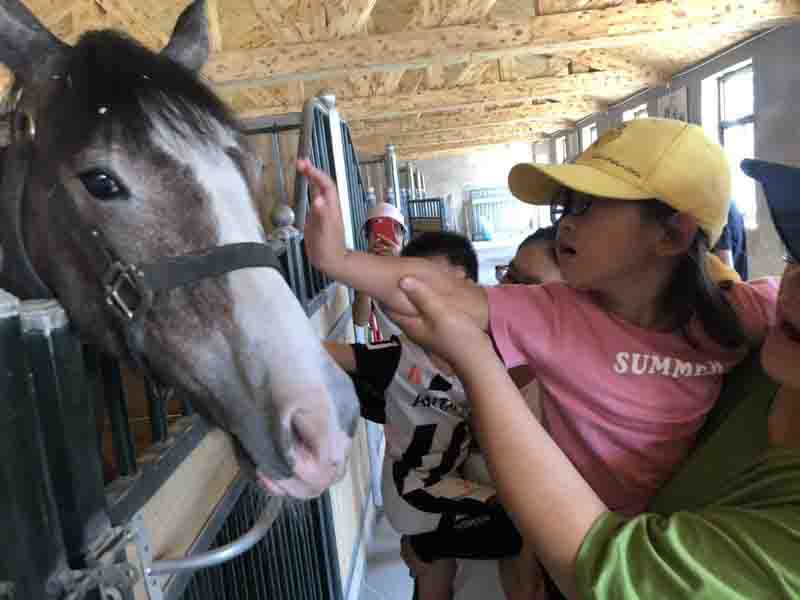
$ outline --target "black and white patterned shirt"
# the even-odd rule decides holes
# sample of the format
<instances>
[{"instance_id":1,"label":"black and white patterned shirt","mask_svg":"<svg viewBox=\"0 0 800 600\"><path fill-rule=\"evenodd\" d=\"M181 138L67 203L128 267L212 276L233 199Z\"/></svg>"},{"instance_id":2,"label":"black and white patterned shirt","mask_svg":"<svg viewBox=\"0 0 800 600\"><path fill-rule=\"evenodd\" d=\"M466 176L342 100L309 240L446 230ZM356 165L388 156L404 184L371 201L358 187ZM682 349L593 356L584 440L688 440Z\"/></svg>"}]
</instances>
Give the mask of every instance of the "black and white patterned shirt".
<instances>
[{"instance_id":1,"label":"black and white patterned shirt","mask_svg":"<svg viewBox=\"0 0 800 600\"><path fill-rule=\"evenodd\" d=\"M370 345L354 345L357 368L354 378L363 416L368 419L385 425L387 457L392 459L395 483L401 495L436 484L460 466L466 459L471 438L468 422L471 411L461 381L454 375L448 375L437 369L423 349L407 339L394 336L388 341Z\"/></svg>"}]
</instances>

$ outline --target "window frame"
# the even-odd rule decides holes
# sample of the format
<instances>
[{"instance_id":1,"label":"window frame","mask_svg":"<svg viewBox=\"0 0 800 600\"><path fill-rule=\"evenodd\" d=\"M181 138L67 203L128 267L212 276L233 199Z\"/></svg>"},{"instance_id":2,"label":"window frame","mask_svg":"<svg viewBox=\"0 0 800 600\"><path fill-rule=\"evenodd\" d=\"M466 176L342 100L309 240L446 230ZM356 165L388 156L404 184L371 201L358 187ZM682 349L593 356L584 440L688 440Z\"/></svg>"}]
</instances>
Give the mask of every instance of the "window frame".
<instances>
[{"instance_id":1,"label":"window frame","mask_svg":"<svg viewBox=\"0 0 800 600\"><path fill-rule=\"evenodd\" d=\"M724 120L724 98L725 82L745 71L750 71L753 79L755 75L752 62L749 62L736 69L725 72L717 78L718 139L720 144L724 147L725 131L735 127L750 124L755 124L755 106L749 115L732 120Z\"/></svg>"}]
</instances>

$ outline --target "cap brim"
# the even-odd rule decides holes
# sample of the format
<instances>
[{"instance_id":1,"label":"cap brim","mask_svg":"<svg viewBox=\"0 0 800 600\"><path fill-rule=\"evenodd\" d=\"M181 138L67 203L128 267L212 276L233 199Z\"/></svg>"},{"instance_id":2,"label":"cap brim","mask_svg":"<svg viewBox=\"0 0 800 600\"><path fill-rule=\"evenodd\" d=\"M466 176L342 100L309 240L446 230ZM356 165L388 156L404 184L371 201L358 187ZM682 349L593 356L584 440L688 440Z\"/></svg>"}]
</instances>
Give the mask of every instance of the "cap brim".
<instances>
[{"instance_id":1,"label":"cap brim","mask_svg":"<svg viewBox=\"0 0 800 600\"><path fill-rule=\"evenodd\" d=\"M795 260L800 260L800 197L800 168L757 160L746 159L740 164L743 172L757 181L762 185L772 218L778 232L788 251Z\"/></svg>"},{"instance_id":2,"label":"cap brim","mask_svg":"<svg viewBox=\"0 0 800 600\"><path fill-rule=\"evenodd\" d=\"M509 188L514 196L526 203L537 204L549 204L560 187L566 187L584 193L601 197L620 199L640 200L652 198L653 194L627 182L613 177L588 165L576 164L544 165L524 163L513 166L508 177Z\"/></svg>"}]
</instances>

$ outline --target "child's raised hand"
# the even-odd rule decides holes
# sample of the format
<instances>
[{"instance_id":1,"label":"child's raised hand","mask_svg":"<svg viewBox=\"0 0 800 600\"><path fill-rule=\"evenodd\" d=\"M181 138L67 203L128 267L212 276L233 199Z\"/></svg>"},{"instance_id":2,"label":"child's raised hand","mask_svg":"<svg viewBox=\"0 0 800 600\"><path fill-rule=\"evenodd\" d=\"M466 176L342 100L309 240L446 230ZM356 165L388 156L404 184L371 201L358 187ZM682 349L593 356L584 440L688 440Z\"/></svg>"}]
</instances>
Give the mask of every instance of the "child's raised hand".
<instances>
[{"instance_id":1,"label":"child's raised hand","mask_svg":"<svg viewBox=\"0 0 800 600\"><path fill-rule=\"evenodd\" d=\"M475 321L466 314L447 306L442 298L437 295L425 283L407 276L399 284L409 301L418 311L419 317L412 317L391 313L391 317L411 339L441 356L456 368L466 370L483 360L485 351L494 356L494 351L490 339L477 325Z\"/></svg>"},{"instance_id":2,"label":"child's raised hand","mask_svg":"<svg viewBox=\"0 0 800 600\"><path fill-rule=\"evenodd\" d=\"M333 274L338 263L345 255L346 251L344 229L336 184L326 173L314 167L308 159L297 159L297 171L306 176L313 190L309 213L304 229L306 250L311 263L320 270Z\"/></svg>"}]
</instances>

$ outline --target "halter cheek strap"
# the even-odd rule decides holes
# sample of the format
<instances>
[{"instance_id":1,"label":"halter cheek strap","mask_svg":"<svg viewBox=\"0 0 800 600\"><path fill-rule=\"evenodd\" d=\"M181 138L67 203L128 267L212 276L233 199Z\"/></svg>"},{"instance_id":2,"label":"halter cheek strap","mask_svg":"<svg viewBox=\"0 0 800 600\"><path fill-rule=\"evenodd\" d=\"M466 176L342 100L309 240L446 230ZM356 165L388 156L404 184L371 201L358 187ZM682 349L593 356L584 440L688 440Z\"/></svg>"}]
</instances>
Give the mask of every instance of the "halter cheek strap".
<instances>
[{"instance_id":1,"label":"halter cheek strap","mask_svg":"<svg viewBox=\"0 0 800 600\"><path fill-rule=\"evenodd\" d=\"M51 298L53 294L36 273L24 245L22 226L22 203L26 193L27 183L33 152L33 141L35 137L35 122L33 113L23 107L23 92L20 87L11 91L13 102L11 117L10 144L6 149L0 195L0 244L3 250L2 273L2 284L22 298Z\"/></svg>"}]
</instances>

